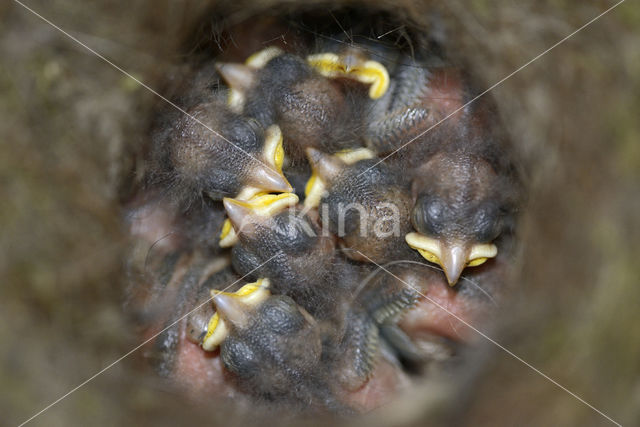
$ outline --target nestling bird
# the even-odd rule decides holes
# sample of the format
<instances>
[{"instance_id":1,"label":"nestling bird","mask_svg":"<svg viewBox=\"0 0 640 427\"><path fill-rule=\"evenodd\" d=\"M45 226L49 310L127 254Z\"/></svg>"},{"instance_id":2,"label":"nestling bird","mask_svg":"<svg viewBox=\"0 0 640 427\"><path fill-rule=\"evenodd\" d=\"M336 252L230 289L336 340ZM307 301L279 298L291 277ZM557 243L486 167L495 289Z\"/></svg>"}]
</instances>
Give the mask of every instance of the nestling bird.
<instances>
[{"instance_id":1,"label":"nestling bird","mask_svg":"<svg viewBox=\"0 0 640 427\"><path fill-rule=\"evenodd\" d=\"M519 180L514 168L503 167L486 156L487 152L481 153L470 150L458 150L436 154L423 164L417 171L413 186L416 203L411 216L415 231L406 235L407 243L429 261L441 265L450 285L455 286L464 268L480 265L497 255L498 251L503 250L508 257L511 248L520 198Z\"/></svg>"},{"instance_id":2,"label":"nestling bird","mask_svg":"<svg viewBox=\"0 0 640 427\"><path fill-rule=\"evenodd\" d=\"M204 350L212 352L219 348L219 357L225 369L233 375L230 385L251 396L272 401L285 399L300 398L300 393L306 394L306 402L323 394L324 387L318 387L322 348L321 332L315 320L289 297L282 295L272 295L270 281L264 277L253 283L245 284L234 292L211 290L212 303L206 304L190 315L187 328L189 339L201 345ZM202 317L209 312L208 318Z\"/></svg>"},{"instance_id":3,"label":"nestling bird","mask_svg":"<svg viewBox=\"0 0 640 427\"><path fill-rule=\"evenodd\" d=\"M514 229L521 184L509 140L502 132L495 106L489 98L481 98L469 105L465 105L476 91L462 71L436 57L417 62L412 66L406 64L398 66L388 93L374 106L366 137L368 146L380 154L389 153L388 164L412 180L412 195L416 203L410 218L416 232L406 234L407 243L429 261L441 265L451 286L455 285L465 267L479 265L496 256L498 248L493 242L499 236L508 237Z\"/></svg>"},{"instance_id":4,"label":"nestling bird","mask_svg":"<svg viewBox=\"0 0 640 427\"><path fill-rule=\"evenodd\" d=\"M281 200L279 206L269 205L268 212L255 205L231 199L224 199L225 207L238 236L239 242L232 248L232 262L237 271L243 274L251 273L251 277L267 277L273 281L274 291L290 296L315 317L326 319L334 316L339 306L336 302L336 292L343 292L346 281L332 280L346 273L348 267L336 260L334 238L321 230L319 226L309 215L294 207L297 197L290 194Z\"/></svg>"},{"instance_id":5,"label":"nestling bird","mask_svg":"<svg viewBox=\"0 0 640 427\"><path fill-rule=\"evenodd\" d=\"M330 152L357 145L358 131L362 126L360 113L364 99L353 87L325 77L316 72L306 61L292 54L282 54L271 58L261 69L241 64L219 63L217 67L222 77L242 100L243 112L246 116L254 118L265 127L276 123L282 129L286 154L294 166L304 161L304 148L309 147L317 147Z\"/></svg>"},{"instance_id":6,"label":"nestling bird","mask_svg":"<svg viewBox=\"0 0 640 427\"><path fill-rule=\"evenodd\" d=\"M280 135L278 128L264 128L253 120L245 118L232 112L221 102L211 102L197 105L188 110L189 115L181 116L168 133L156 138L152 147L151 157L153 165L151 180L156 185L161 184L179 199L195 199L205 194L214 200L220 200L224 197L238 195L246 186L268 192L284 192L293 190L281 171L282 159L282 149L278 148Z\"/></svg>"},{"instance_id":7,"label":"nestling bird","mask_svg":"<svg viewBox=\"0 0 640 427\"><path fill-rule=\"evenodd\" d=\"M413 255L404 241L404 237L411 229L410 217L413 204L407 185L398 173L376 159L364 159L349 165L337 156L332 156L311 148L306 151L314 172L323 183L326 193L322 198L320 211L324 221L328 221L330 231L339 238L347 256L353 259L366 261L367 257L375 262L382 263L397 259L412 258ZM309 194L314 193L310 187ZM326 203L326 210L322 205Z\"/></svg>"},{"instance_id":8,"label":"nestling bird","mask_svg":"<svg viewBox=\"0 0 640 427\"><path fill-rule=\"evenodd\" d=\"M294 398L300 401L309 401L312 397L315 389L314 378L318 371L322 350L321 338L314 319L290 298L283 295L274 295L254 305L249 305L235 298L222 294L214 297L216 312L227 324L228 334L220 344L220 356L226 369L237 377L238 388L252 395L271 400L288 399Z\"/></svg>"},{"instance_id":9,"label":"nestling bird","mask_svg":"<svg viewBox=\"0 0 640 427\"><path fill-rule=\"evenodd\" d=\"M430 57L426 60L410 60L406 57L396 68L388 90L380 100L371 103L365 136L368 147L380 154L387 154L402 148L402 159L411 159L416 151L436 147L443 140L439 135L438 123L446 119L450 124L456 124L465 113L463 104L470 99L469 90L460 69L447 65L436 57ZM416 142L410 142L417 138Z\"/></svg>"}]
</instances>

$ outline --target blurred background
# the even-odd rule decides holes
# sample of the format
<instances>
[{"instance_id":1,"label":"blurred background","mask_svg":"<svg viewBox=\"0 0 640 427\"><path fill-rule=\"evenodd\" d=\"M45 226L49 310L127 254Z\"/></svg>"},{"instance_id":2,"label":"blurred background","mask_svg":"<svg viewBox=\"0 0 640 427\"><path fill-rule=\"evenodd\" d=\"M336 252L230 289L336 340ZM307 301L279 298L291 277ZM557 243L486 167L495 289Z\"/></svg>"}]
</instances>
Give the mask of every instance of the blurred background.
<instances>
[{"instance_id":1,"label":"blurred background","mask_svg":"<svg viewBox=\"0 0 640 427\"><path fill-rule=\"evenodd\" d=\"M0 285L0 425L18 425L140 343L123 312L125 238L121 224L120 197L131 175L133 154L146 137L151 109L159 100L152 94L13 1L0 4ZM522 231L522 252L518 266L518 291L493 338L621 424L640 425L640 64L640 5L627 1L493 90L505 121L526 162L531 191ZM609 421L495 346L487 344L480 352L473 376L446 402L440 402L438 389L417 390L369 417L344 421L372 425L472 424L477 425L608 425ZM419 22L435 10L447 29L451 52L470 63L487 88L613 5L614 1L410 1L394 2L333 2L366 8L393 7ZM164 77L185 60L184 37L200 24L210 5L193 0L122 1L31 0L24 3L124 69L160 91ZM35 419L29 425L121 425L230 424L241 421L215 406L198 407L173 392L147 370L140 354L134 353ZM242 1L237 8L248 16L274 3ZM300 3L286 2L289 8L301 7Z\"/></svg>"}]
</instances>

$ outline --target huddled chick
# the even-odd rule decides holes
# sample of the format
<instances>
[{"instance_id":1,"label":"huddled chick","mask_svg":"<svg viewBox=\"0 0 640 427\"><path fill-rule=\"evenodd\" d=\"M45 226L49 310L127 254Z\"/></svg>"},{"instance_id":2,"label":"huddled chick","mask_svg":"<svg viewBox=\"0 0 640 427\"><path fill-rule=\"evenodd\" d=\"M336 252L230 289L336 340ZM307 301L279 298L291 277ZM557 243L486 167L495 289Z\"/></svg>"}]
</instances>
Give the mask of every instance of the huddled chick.
<instances>
[{"instance_id":1,"label":"huddled chick","mask_svg":"<svg viewBox=\"0 0 640 427\"><path fill-rule=\"evenodd\" d=\"M303 59L295 55L283 53L270 58L260 69L249 65L228 63L218 64L218 69L223 78L230 86L236 99L233 103L239 106L244 115L255 119L265 127L275 123L281 128L285 138L285 151L290 161L296 166L304 162L304 148L309 147L317 147L331 152L357 145L362 121L360 113L365 101L353 87L325 77L318 73Z\"/></svg>"},{"instance_id":2,"label":"huddled chick","mask_svg":"<svg viewBox=\"0 0 640 427\"><path fill-rule=\"evenodd\" d=\"M225 207L238 236L239 243L232 248L232 262L237 271L242 274L250 274L250 277L268 277L272 279L277 292L290 296L311 313L322 318L330 318L339 310L336 295L347 291L348 280L335 281L340 271L349 268L338 260L335 251L335 241L333 237L322 231L316 221L295 206L296 196L289 194L289 205L282 204L278 207L272 207L268 213L250 204L231 199L225 199Z\"/></svg>"},{"instance_id":3,"label":"huddled chick","mask_svg":"<svg viewBox=\"0 0 640 427\"><path fill-rule=\"evenodd\" d=\"M522 192L521 173L518 169L508 138L504 135L495 106L489 97L473 98L479 91L461 69L452 66L438 56L402 63L395 69L388 93L372 108L365 139L368 147L379 154L389 166L411 182L411 195L415 204L411 212L412 231L406 234L406 242L426 259L442 268L450 285L455 285L466 267L479 266L498 254L511 256L513 234Z\"/></svg>"},{"instance_id":4,"label":"huddled chick","mask_svg":"<svg viewBox=\"0 0 640 427\"><path fill-rule=\"evenodd\" d=\"M285 192L293 189L277 166L278 162L274 148L265 143L265 130L256 122L233 113L221 103L213 102L197 105L188 111L189 115L182 116L178 122L173 124L172 132L152 147L152 159L155 168L152 179L161 182L171 190L198 197L205 194L215 200L220 200L224 197L237 195L246 186L256 187L268 192Z\"/></svg>"},{"instance_id":5,"label":"huddled chick","mask_svg":"<svg viewBox=\"0 0 640 427\"><path fill-rule=\"evenodd\" d=\"M321 179L324 193L320 201L320 212L329 225L329 230L339 238L346 256L357 260L381 263L413 256L403 238L411 229L410 217L412 205L409 188L397 172L375 159L363 159L349 165L337 156L331 156L314 149L307 150L312 169L317 176L316 182ZM308 192L314 192L311 187Z\"/></svg>"},{"instance_id":6,"label":"huddled chick","mask_svg":"<svg viewBox=\"0 0 640 427\"><path fill-rule=\"evenodd\" d=\"M442 266L450 284L455 285L465 267L481 265L498 254L498 250L510 252L513 246L509 240L513 239L518 203L518 186L510 174L498 174L491 164L482 158L464 151L436 154L420 168L413 186L416 198L416 203L412 213L412 221L415 231L406 235L407 243L413 248L418 250L424 258Z\"/></svg>"},{"instance_id":7,"label":"huddled chick","mask_svg":"<svg viewBox=\"0 0 640 427\"><path fill-rule=\"evenodd\" d=\"M516 222L523 199L522 173L518 166L510 143L501 130L498 118L490 101L483 100L474 105L455 123L443 122L439 141L425 141L423 147L418 147L414 152L417 163L412 172L412 195L415 201L412 217L414 231L406 236L408 245L419 251L424 258L439 265L443 268L450 285L455 285L464 269L481 265L498 255L510 259L513 255Z\"/></svg>"}]
</instances>

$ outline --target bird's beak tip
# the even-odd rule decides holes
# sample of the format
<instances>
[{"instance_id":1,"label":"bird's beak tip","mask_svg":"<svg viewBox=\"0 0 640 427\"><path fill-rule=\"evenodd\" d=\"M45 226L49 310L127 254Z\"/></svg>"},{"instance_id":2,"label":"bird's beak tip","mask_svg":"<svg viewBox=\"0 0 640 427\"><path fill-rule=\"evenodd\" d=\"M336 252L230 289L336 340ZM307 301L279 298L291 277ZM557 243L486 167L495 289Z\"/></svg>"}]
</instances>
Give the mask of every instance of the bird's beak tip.
<instances>
[{"instance_id":1,"label":"bird's beak tip","mask_svg":"<svg viewBox=\"0 0 640 427\"><path fill-rule=\"evenodd\" d=\"M223 204L229 218L234 228L240 227L243 222L251 212L251 209L244 203L234 199L230 198L223 198Z\"/></svg>"},{"instance_id":2,"label":"bird's beak tip","mask_svg":"<svg viewBox=\"0 0 640 427\"><path fill-rule=\"evenodd\" d=\"M333 155L328 154L316 149L309 147L306 152L309 162L312 168L321 178L326 179L336 175L342 170L344 164L340 159Z\"/></svg>"},{"instance_id":3,"label":"bird's beak tip","mask_svg":"<svg viewBox=\"0 0 640 427\"><path fill-rule=\"evenodd\" d=\"M448 284L450 287L454 287L457 283L459 279L460 275L459 273L456 277L456 275L450 275L445 269L445 275L447 279Z\"/></svg>"},{"instance_id":4,"label":"bird's beak tip","mask_svg":"<svg viewBox=\"0 0 640 427\"><path fill-rule=\"evenodd\" d=\"M442 255L442 264L449 286L452 287L456 285L465 267L469 251L467 248L460 246L452 246L450 247L443 248Z\"/></svg>"},{"instance_id":5,"label":"bird's beak tip","mask_svg":"<svg viewBox=\"0 0 640 427\"><path fill-rule=\"evenodd\" d=\"M239 326L245 325L248 316L242 303L238 301L232 296L227 295L220 293L213 296L213 302L218 313L233 324Z\"/></svg>"},{"instance_id":6,"label":"bird's beak tip","mask_svg":"<svg viewBox=\"0 0 640 427\"><path fill-rule=\"evenodd\" d=\"M262 165L258 165L253 172L253 184L262 189L272 192L292 192L293 188L284 175L271 168Z\"/></svg>"},{"instance_id":7,"label":"bird's beak tip","mask_svg":"<svg viewBox=\"0 0 640 427\"><path fill-rule=\"evenodd\" d=\"M253 85L255 77L255 72L249 67L243 64L231 63L226 63L220 62L215 65L215 67L218 72L231 88L243 92L249 90Z\"/></svg>"}]
</instances>

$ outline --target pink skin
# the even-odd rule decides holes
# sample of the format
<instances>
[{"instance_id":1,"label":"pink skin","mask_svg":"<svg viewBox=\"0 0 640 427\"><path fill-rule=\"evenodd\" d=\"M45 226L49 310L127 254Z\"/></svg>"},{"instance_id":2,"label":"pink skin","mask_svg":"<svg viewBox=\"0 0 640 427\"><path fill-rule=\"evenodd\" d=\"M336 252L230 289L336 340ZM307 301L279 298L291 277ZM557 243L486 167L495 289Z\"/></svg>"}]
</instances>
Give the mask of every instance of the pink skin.
<instances>
[{"instance_id":1,"label":"pink skin","mask_svg":"<svg viewBox=\"0 0 640 427\"><path fill-rule=\"evenodd\" d=\"M443 275L429 275L427 284L423 282L420 290L425 296L420 298L416 306L407 312L398 325L411 337L419 341L421 334L435 334L457 341L468 341L473 335L473 331L452 316L457 316L470 323L477 310L477 304L457 294L454 289L447 285ZM180 339L175 360L173 380L179 387L184 389L194 400L217 398L249 402L250 397L237 390L233 377L224 368L218 351L210 352L205 351L198 345L188 340L186 333L186 321L180 323ZM412 381L398 366L380 357L370 378L357 390L343 390L340 397L345 404L361 412L367 412L391 402L398 392L409 387ZM435 306L434 302L441 306Z\"/></svg>"},{"instance_id":2,"label":"pink skin","mask_svg":"<svg viewBox=\"0 0 640 427\"><path fill-rule=\"evenodd\" d=\"M410 336L418 335L422 332L426 332L449 338L456 341L468 341L473 331L458 319L459 318L468 323L473 324L469 320L475 310L474 303L459 296L445 284L445 286L433 286L423 293L425 296L420 297L416 306L409 310L403 317L398 325Z\"/></svg>"},{"instance_id":3,"label":"pink skin","mask_svg":"<svg viewBox=\"0 0 640 427\"><path fill-rule=\"evenodd\" d=\"M181 239L175 231L176 229L176 212L168 204L163 202L161 197L138 197L130 204L127 219L130 235L138 241L145 242L153 246L155 251L169 252L175 250L180 244Z\"/></svg>"},{"instance_id":4,"label":"pink skin","mask_svg":"<svg viewBox=\"0 0 640 427\"><path fill-rule=\"evenodd\" d=\"M478 309L478 302L459 295L454 288L448 286L445 277L441 272L437 274L425 274L419 276L421 295L416 305L403 316L399 323L400 328L416 341L420 341L422 336L438 335L460 342L468 342L475 336L475 332L456 318L473 325L477 322L482 322L483 312ZM343 397L346 403L350 404L362 412L366 412L391 402L398 392L410 386L411 380L400 368L383 359L378 361L377 365L369 380L358 390L346 393ZM406 280L409 285L416 286L414 280Z\"/></svg>"},{"instance_id":5,"label":"pink skin","mask_svg":"<svg viewBox=\"0 0 640 427\"><path fill-rule=\"evenodd\" d=\"M180 328L180 341L176 357L174 379L193 397L198 398L202 396L213 397L224 397L233 398L237 393L231 384L219 356L219 351L211 352L206 352L198 345L190 341L186 337L186 329L184 321Z\"/></svg>"},{"instance_id":6,"label":"pink skin","mask_svg":"<svg viewBox=\"0 0 640 427\"><path fill-rule=\"evenodd\" d=\"M457 292L455 287L449 287L443 273L430 275L425 275L418 288L412 283L408 282L418 290L421 294L416 305L405 313L399 323L400 328L412 338L417 339L424 334L433 334L451 339L460 342L468 342L477 334L466 323L475 327L478 323L482 323L486 315L486 305L480 304L475 300L461 295Z\"/></svg>"},{"instance_id":7,"label":"pink skin","mask_svg":"<svg viewBox=\"0 0 640 427\"><path fill-rule=\"evenodd\" d=\"M233 378L224 368L218 351L206 352L198 345L188 340L186 336L186 329L183 321L180 330L180 340L176 357L173 378L177 385L182 388L195 400L218 398L233 399L236 404L238 399L250 399L243 393L238 391L233 383ZM410 384L409 379L400 369L385 360L380 360L368 381L355 391L345 391L342 396L343 402L359 411L366 412L390 402L398 390L406 388Z\"/></svg>"},{"instance_id":8,"label":"pink skin","mask_svg":"<svg viewBox=\"0 0 640 427\"><path fill-rule=\"evenodd\" d=\"M209 402L213 399L232 399L235 405L248 402L248 397L236 389L232 376L225 370L218 351L208 352L202 349L199 345L194 343L187 338L186 327L186 321L182 320L179 325L180 331L179 343L176 352L172 376L172 381L195 401Z\"/></svg>"},{"instance_id":9,"label":"pink skin","mask_svg":"<svg viewBox=\"0 0 640 427\"><path fill-rule=\"evenodd\" d=\"M410 384L410 380L406 374L396 366L385 360L379 360L369 380L364 383L360 388L354 391L347 391L342 397L345 403L362 412L367 412L380 407L391 402L398 391L407 388Z\"/></svg>"},{"instance_id":10,"label":"pink skin","mask_svg":"<svg viewBox=\"0 0 640 427\"><path fill-rule=\"evenodd\" d=\"M436 108L440 116L445 117L460 109L450 120L458 119L464 112L461 108L464 103L463 96L462 79L459 70L450 68L434 69L429 84L429 89L425 103L432 107Z\"/></svg>"}]
</instances>

